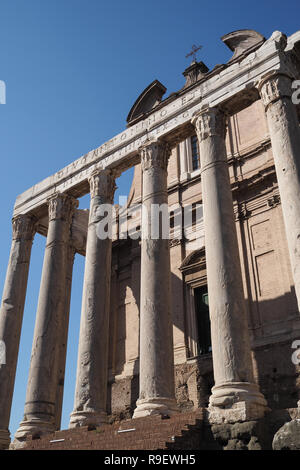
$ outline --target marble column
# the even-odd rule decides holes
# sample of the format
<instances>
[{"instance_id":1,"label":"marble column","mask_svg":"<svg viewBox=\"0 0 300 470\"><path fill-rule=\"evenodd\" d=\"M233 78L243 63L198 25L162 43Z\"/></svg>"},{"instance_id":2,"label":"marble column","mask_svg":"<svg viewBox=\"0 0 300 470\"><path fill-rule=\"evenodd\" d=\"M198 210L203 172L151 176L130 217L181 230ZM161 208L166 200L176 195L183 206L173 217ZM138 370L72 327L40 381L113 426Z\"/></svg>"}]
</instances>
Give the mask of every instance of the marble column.
<instances>
[{"instance_id":1,"label":"marble column","mask_svg":"<svg viewBox=\"0 0 300 470\"><path fill-rule=\"evenodd\" d=\"M133 418L156 414L169 415L177 411L175 397L174 372L173 333L171 311L170 286L170 262L169 239L163 237L161 233L156 239L151 236L154 220L151 216L151 210L154 204L168 204L167 183L167 169L169 153L168 145L159 141L146 144L140 149L141 157L143 193L142 202L142 236L141 259L141 292L140 315L140 370L139 374L140 386L139 397Z\"/></svg>"},{"instance_id":2,"label":"marble column","mask_svg":"<svg viewBox=\"0 0 300 470\"><path fill-rule=\"evenodd\" d=\"M72 216L79 201L70 196L58 193L51 197L48 202L49 223L46 244L42 274L31 358L24 413L24 417L15 436L14 447L20 446L28 434L35 436L54 431L55 427L56 402L59 376L61 345L61 335L57 332L63 332L66 302L66 282L68 266L68 251L70 243L70 233Z\"/></svg>"},{"instance_id":3,"label":"marble column","mask_svg":"<svg viewBox=\"0 0 300 470\"><path fill-rule=\"evenodd\" d=\"M105 211L106 206L108 211L112 209L113 199L115 188L115 178L110 170L99 170L92 174L89 180L91 197L86 252L79 345L74 410L71 415L70 427L89 426L98 426L106 422L107 381L108 367L109 325L112 240L110 236L105 237L102 229L105 219L109 222L110 217Z\"/></svg>"},{"instance_id":4,"label":"marble column","mask_svg":"<svg viewBox=\"0 0 300 470\"><path fill-rule=\"evenodd\" d=\"M60 430L62 412L63 400L64 387L67 346L68 336L70 307L72 284L73 269L75 254L75 249L71 244L68 249L67 262L66 275L65 306L64 313L62 321L63 322L61 330L60 357L60 361L58 383L56 400L55 405L55 429Z\"/></svg>"},{"instance_id":5,"label":"marble column","mask_svg":"<svg viewBox=\"0 0 300 470\"><path fill-rule=\"evenodd\" d=\"M297 115L296 108L292 101L291 96L293 91L292 86L292 79L286 75L277 72L273 72L264 77L258 85L258 87L265 109L272 147L272 151L275 165L281 201L283 215L292 271L299 310L300 312L300 133L299 120Z\"/></svg>"},{"instance_id":6,"label":"marble column","mask_svg":"<svg viewBox=\"0 0 300 470\"><path fill-rule=\"evenodd\" d=\"M11 249L9 261L4 288L0 316L0 340L4 346L5 350L5 363L0 363L0 449L6 449L10 442L9 423L13 393L19 347L24 308L28 277L29 266L32 244L35 231L35 219L29 215L21 215L14 218L12 223L13 227L13 233Z\"/></svg>"},{"instance_id":7,"label":"marble column","mask_svg":"<svg viewBox=\"0 0 300 470\"><path fill-rule=\"evenodd\" d=\"M225 116L216 108L207 108L194 117L192 122L195 126L199 143L201 162L201 177L204 217L205 244L211 328L213 363L215 384L212 390L209 407L210 420L217 422L256 419L264 414L266 407L266 402L258 387L254 382L248 326L246 305L244 296L236 230L234 218L233 205L225 145Z\"/></svg>"}]
</instances>

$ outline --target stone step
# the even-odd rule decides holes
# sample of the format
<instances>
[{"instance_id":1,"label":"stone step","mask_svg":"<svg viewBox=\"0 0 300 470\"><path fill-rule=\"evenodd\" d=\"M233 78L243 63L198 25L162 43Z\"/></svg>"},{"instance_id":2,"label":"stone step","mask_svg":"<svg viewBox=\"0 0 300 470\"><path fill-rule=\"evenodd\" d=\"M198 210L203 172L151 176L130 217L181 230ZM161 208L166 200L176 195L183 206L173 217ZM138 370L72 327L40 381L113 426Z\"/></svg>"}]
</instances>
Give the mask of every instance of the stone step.
<instances>
[{"instance_id":1,"label":"stone step","mask_svg":"<svg viewBox=\"0 0 300 470\"><path fill-rule=\"evenodd\" d=\"M95 429L90 429L86 427L57 431L51 434L45 435L38 439L28 438L25 445L24 450L34 449L39 450L93 449L118 450L150 450L178 448L186 448L189 444L191 432L197 439L197 434L201 428L203 418L203 414L202 410L197 410L193 412L177 414L167 419L160 416L152 416L129 420L118 423L104 425Z\"/></svg>"}]
</instances>

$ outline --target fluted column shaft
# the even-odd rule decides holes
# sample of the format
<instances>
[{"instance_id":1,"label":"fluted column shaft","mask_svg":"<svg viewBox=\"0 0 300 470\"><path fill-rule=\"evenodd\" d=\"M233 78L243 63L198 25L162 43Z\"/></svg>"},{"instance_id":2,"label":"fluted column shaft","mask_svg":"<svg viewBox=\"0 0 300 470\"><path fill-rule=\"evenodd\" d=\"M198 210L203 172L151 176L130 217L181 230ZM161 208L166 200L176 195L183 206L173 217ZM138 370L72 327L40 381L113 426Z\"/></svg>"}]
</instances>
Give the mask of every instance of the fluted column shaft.
<instances>
[{"instance_id":1,"label":"fluted column shaft","mask_svg":"<svg viewBox=\"0 0 300 470\"><path fill-rule=\"evenodd\" d=\"M87 240L80 332L74 410L71 415L70 427L75 427L87 425L94 426L100 425L106 421L107 380L108 368L108 348L110 297L111 263L112 240L110 235L104 238L102 221L103 223L106 217L110 225L109 216L104 209L106 205L109 212L112 208L115 185L114 175L108 169L93 173L89 181L91 192L90 211Z\"/></svg>"},{"instance_id":2,"label":"fluted column shaft","mask_svg":"<svg viewBox=\"0 0 300 470\"><path fill-rule=\"evenodd\" d=\"M210 400L210 405L222 408L232 406L237 402L255 403L263 408L266 403L257 386L254 382L246 308L243 289L238 246L234 217L232 196L226 155L225 138L225 116L215 108L203 110L193 121L199 142L201 161L201 176L204 218L205 244L211 329L213 362L215 383Z\"/></svg>"},{"instance_id":3,"label":"fluted column shaft","mask_svg":"<svg viewBox=\"0 0 300 470\"><path fill-rule=\"evenodd\" d=\"M48 202L49 223L42 274L36 319L25 405L24 418L15 436L15 446L19 442L24 440L28 434L38 435L55 430L55 410L59 375L61 344L61 333L64 328L64 321L66 301L66 275L68 267L67 259L70 242L70 230L73 213L78 202L72 197L62 194L55 194Z\"/></svg>"},{"instance_id":4,"label":"fluted column shaft","mask_svg":"<svg viewBox=\"0 0 300 470\"><path fill-rule=\"evenodd\" d=\"M153 142L140 148L143 177L142 237L141 258L141 293L140 316L140 371L139 375L140 385L139 399L134 413L134 417L156 414L170 414L176 410L174 379L173 335L170 294L170 262L169 239L159 232L157 238L153 238L154 219L152 209L155 204L168 206L167 183L167 169L169 153L169 147L164 142ZM168 212L161 217L169 217Z\"/></svg>"},{"instance_id":5,"label":"fluted column shaft","mask_svg":"<svg viewBox=\"0 0 300 470\"><path fill-rule=\"evenodd\" d=\"M0 449L8 448L10 440L10 434L8 429L10 416L17 363L26 292L27 286L29 266L32 244L35 231L34 226L35 219L29 215L20 215L13 219L13 236L9 261L4 288L0 316L0 340L4 346L5 350L5 364L0 363Z\"/></svg>"},{"instance_id":6,"label":"fluted column shaft","mask_svg":"<svg viewBox=\"0 0 300 470\"><path fill-rule=\"evenodd\" d=\"M296 108L291 99L292 91L292 79L286 75L275 72L269 74L259 83L258 87L265 109L272 147L272 150L275 166L280 195L289 253L299 310L300 312L300 133L299 120L297 115Z\"/></svg>"}]
</instances>

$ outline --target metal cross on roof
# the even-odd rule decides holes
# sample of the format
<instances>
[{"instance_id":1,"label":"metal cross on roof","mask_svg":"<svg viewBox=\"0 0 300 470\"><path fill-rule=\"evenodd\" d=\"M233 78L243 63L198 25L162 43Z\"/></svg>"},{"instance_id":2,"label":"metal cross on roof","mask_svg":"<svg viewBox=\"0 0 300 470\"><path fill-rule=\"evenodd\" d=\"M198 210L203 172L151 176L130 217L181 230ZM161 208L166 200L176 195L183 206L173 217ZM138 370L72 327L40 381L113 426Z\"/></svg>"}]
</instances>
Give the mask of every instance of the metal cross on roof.
<instances>
[{"instance_id":1,"label":"metal cross on roof","mask_svg":"<svg viewBox=\"0 0 300 470\"><path fill-rule=\"evenodd\" d=\"M193 56L193 61L196 61L196 55L197 51L201 49L202 48L201 44L200 46L193 45L190 53L187 54L186 57L187 58L191 56Z\"/></svg>"}]
</instances>

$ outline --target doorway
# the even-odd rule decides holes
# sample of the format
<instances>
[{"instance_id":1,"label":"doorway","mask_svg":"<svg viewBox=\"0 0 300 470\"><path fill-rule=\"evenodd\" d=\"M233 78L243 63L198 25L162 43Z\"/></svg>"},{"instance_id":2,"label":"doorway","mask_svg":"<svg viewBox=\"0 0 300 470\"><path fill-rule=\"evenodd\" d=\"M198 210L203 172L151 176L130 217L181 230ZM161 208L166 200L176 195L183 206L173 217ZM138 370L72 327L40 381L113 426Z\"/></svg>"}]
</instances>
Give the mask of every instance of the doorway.
<instances>
[{"instance_id":1,"label":"doorway","mask_svg":"<svg viewBox=\"0 0 300 470\"><path fill-rule=\"evenodd\" d=\"M207 285L203 285L205 286L198 287L194 289L195 309L197 325L197 335L198 355L202 355L210 353L212 349L211 346L211 337L210 322L209 311L208 292Z\"/></svg>"}]
</instances>

